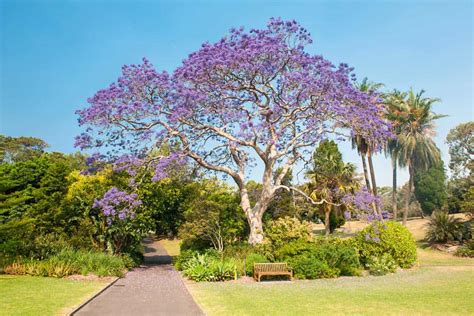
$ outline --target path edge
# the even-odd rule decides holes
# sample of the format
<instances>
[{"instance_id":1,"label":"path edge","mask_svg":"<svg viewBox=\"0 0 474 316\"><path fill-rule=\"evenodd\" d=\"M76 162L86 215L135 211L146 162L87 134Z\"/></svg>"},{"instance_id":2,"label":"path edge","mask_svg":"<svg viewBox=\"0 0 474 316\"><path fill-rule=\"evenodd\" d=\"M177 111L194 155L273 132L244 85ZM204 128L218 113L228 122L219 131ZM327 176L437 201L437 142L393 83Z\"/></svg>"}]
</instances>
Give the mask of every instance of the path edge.
<instances>
[{"instance_id":1,"label":"path edge","mask_svg":"<svg viewBox=\"0 0 474 316\"><path fill-rule=\"evenodd\" d=\"M116 283L116 282L122 278L118 277L117 278L104 287L99 291L82 303L80 305L67 315L69 316L73 316L85 306L101 294L106 290Z\"/></svg>"}]
</instances>

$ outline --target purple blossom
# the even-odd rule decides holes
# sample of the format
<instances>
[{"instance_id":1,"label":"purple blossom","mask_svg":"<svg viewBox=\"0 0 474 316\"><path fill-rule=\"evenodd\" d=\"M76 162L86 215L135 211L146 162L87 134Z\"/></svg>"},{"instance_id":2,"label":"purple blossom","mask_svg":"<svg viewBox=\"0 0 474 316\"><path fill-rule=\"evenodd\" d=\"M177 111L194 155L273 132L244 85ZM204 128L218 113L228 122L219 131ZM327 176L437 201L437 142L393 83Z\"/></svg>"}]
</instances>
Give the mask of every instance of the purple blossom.
<instances>
[{"instance_id":1,"label":"purple blossom","mask_svg":"<svg viewBox=\"0 0 474 316\"><path fill-rule=\"evenodd\" d=\"M96 199L92 207L101 209L102 213L107 219L107 223L112 223L115 218L117 218L120 220L124 220L128 218L134 218L135 214L134 209L143 203L138 199L137 193L128 194L125 192L121 191L115 187L113 187L107 191L101 199Z\"/></svg>"},{"instance_id":2,"label":"purple blossom","mask_svg":"<svg viewBox=\"0 0 474 316\"><path fill-rule=\"evenodd\" d=\"M342 199L343 203L357 214L357 216L361 219L367 220L369 222L375 221L379 221L384 219L381 215L377 214L374 209L374 206L378 205L380 208L381 202L380 197L375 196L365 187L353 194L349 194L345 195Z\"/></svg>"}]
</instances>

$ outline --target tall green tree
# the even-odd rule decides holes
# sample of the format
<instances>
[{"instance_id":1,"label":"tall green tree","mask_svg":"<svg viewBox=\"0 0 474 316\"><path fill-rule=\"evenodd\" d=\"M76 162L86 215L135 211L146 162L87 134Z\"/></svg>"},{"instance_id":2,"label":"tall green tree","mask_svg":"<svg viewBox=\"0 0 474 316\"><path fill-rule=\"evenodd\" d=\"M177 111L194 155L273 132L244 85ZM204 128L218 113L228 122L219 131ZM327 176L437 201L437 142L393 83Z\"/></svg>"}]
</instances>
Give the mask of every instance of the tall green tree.
<instances>
[{"instance_id":1,"label":"tall green tree","mask_svg":"<svg viewBox=\"0 0 474 316\"><path fill-rule=\"evenodd\" d=\"M331 233L330 224L330 217L332 212L342 206L341 200L344 195L349 192L353 192L359 188L359 184L355 177L355 165L348 163L344 163L341 152L339 150L337 144L333 141L326 140L320 143L313 155L313 168L305 175L311 180L306 185L305 190L312 199L321 201L321 207L324 214L325 222L325 231L327 236Z\"/></svg>"},{"instance_id":2,"label":"tall green tree","mask_svg":"<svg viewBox=\"0 0 474 316\"><path fill-rule=\"evenodd\" d=\"M357 149L358 152L361 157L365 181L368 190L372 192L374 196L378 196L375 172L373 165L373 162L372 158L374 151L370 145L365 138L359 135L355 135L352 138L352 147ZM367 76L360 83L356 83L356 87L361 91L370 94L374 94L385 85L381 83L376 83L368 80ZM368 175L366 157L368 162L370 173L370 182ZM376 210L379 214L380 212L377 205L375 205Z\"/></svg>"},{"instance_id":3,"label":"tall green tree","mask_svg":"<svg viewBox=\"0 0 474 316\"><path fill-rule=\"evenodd\" d=\"M449 147L450 159L449 167L451 170L455 178L466 177L474 173L474 121L470 121L459 125L450 130L446 141Z\"/></svg>"},{"instance_id":4,"label":"tall green tree","mask_svg":"<svg viewBox=\"0 0 474 316\"><path fill-rule=\"evenodd\" d=\"M449 211L455 213L455 212L472 210L472 206L473 202L469 199L472 195L472 187L474 187L474 121L461 124L450 130L446 141L449 147L450 159L449 167L452 173L452 177L448 184L448 203Z\"/></svg>"},{"instance_id":5,"label":"tall green tree","mask_svg":"<svg viewBox=\"0 0 474 316\"><path fill-rule=\"evenodd\" d=\"M408 168L409 178L406 193L407 197L403 215L403 223L406 224L411 193L414 185L414 180L415 170L425 170L440 163L440 152L433 140L435 126L434 121L445 116L443 115L437 115L432 110L433 104L440 101L440 99L424 97L424 89L417 93L411 89L407 94L401 94L399 101L391 104L391 120L396 123L397 141L393 154L396 155L398 164L402 167Z\"/></svg>"},{"instance_id":6,"label":"tall green tree","mask_svg":"<svg viewBox=\"0 0 474 316\"><path fill-rule=\"evenodd\" d=\"M420 204L422 212L427 215L431 215L436 210L441 210L445 205L447 199L446 180L446 176L443 161L437 165L432 166L427 170L415 171L414 182L414 193L417 200Z\"/></svg>"},{"instance_id":7,"label":"tall green tree","mask_svg":"<svg viewBox=\"0 0 474 316\"><path fill-rule=\"evenodd\" d=\"M11 137L3 135L0 135L0 163L11 163L29 160L40 156L49 145L44 141L40 139L32 137Z\"/></svg>"}]
</instances>

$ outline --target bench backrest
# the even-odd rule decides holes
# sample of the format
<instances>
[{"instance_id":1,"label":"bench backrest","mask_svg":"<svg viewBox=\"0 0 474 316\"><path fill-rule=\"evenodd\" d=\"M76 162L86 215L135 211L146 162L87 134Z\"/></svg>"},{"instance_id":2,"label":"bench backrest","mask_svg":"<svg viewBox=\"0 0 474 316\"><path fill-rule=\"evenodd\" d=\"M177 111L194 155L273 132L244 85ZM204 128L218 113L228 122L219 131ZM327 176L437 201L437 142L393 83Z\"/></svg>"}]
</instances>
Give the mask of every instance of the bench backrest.
<instances>
[{"instance_id":1,"label":"bench backrest","mask_svg":"<svg viewBox=\"0 0 474 316\"><path fill-rule=\"evenodd\" d=\"M288 268L287 263L255 263L254 266L254 272L287 272Z\"/></svg>"}]
</instances>

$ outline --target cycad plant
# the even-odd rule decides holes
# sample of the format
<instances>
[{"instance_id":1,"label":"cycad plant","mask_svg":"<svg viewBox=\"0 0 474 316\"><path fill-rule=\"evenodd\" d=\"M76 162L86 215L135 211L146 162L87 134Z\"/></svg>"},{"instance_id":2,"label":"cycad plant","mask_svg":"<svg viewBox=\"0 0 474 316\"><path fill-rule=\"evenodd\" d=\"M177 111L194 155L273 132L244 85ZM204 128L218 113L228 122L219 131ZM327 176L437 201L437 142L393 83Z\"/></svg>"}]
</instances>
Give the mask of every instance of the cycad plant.
<instances>
[{"instance_id":1,"label":"cycad plant","mask_svg":"<svg viewBox=\"0 0 474 316\"><path fill-rule=\"evenodd\" d=\"M433 213L430 220L427 225L426 240L430 242L445 242L457 240L462 240L463 236L463 224L462 220L453 216L449 216L447 212L438 211Z\"/></svg>"},{"instance_id":2,"label":"cycad plant","mask_svg":"<svg viewBox=\"0 0 474 316\"><path fill-rule=\"evenodd\" d=\"M306 175L310 182L305 185L304 190L313 200L322 201L321 207L323 208L325 219L325 232L327 236L331 233L330 225L330 218L331 212L335 209L339 209L343 206L341 202L342 197L347 193L356 191L359 187L359 183L355 177L355 165L343 162L342 157L337 145L334 141L323 141L316 150L313 156L313 160L314 164L312 169L307 172Z\"/></svg>"}]
</instances>

